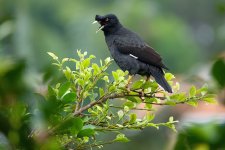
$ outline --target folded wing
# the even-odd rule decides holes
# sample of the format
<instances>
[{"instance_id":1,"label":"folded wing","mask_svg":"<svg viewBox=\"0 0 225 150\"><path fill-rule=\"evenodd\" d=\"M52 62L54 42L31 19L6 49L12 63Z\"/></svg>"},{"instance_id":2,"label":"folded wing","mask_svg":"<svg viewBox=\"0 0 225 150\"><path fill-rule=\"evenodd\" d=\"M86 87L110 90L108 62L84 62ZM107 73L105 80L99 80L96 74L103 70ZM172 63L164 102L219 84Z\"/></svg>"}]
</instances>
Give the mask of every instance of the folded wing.
<instances>
[{"instance_id":1,"label":"folded wing","mask_svg":"<svg viewBox=\"0 0 225 150\"><path fill-rule=\"evenodd\" d=\"M166 69L169 69L162 63L162 59L161 57L154 49L149 46L141 39L136 35L134 33L133 35L121 36L114 40L114 43L120 52L126 54L131 55L137 57L137 59L148 64Z\"/></svg>"}]
</instances>

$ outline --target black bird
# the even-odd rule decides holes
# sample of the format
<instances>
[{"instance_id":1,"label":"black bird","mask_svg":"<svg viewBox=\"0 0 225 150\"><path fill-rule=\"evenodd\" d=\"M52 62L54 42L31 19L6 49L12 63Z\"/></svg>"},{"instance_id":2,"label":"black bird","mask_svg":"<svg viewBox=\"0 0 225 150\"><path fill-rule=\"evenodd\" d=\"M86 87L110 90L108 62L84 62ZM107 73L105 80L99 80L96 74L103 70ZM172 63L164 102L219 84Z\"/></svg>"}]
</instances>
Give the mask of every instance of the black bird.
<instances>
[{"instance_id":1,"label":"black bird","mask_svg":"<svg viewBox=\"0 0 225 150\"><path fill-rule=\"evenodd\" d=\"M98 31L101 30L103 31L105 36L105 40L113 58L120 68L124 71L128 71L131 76L136 74L143 75L147 76L147 79L152 75L155 79L157 83L163 87L167 92L172 93L172 89L165 79L163 69L169 69L163 64L162 59L158 53L154 49L144 42L145 41L135 33L122 26L115 14L109 14L104 16L96 15L93 23L97 23L97 22L101 25Z\"/></svg>"}]
</instances>

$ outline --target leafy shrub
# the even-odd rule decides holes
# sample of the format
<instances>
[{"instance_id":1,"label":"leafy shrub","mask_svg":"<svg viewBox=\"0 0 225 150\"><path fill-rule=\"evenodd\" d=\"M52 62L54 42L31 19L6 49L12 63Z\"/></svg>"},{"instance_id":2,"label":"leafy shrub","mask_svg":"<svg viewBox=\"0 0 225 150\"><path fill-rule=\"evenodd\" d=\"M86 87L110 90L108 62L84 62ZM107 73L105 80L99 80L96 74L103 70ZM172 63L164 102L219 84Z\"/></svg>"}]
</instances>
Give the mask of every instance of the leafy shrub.
<instances>
[{"instance_id":1,"label":"leafy shrub","mask_svg":"<svg viewBox=\"0 0 225 150\"><path fill-rule=\"evenodd\" d=\"M162 90L154 80L147 81L143 78L131 84L127 79L128 73L118 69L110 74L106 71L112 62L113 60L107 57L104 61L100 60L100 64L94 63L91 61L96 57L92 55L88 56L86 52L76 51L79 57L79 61L73 58L66 58L60 59L54 54L48 51L48 54L52 57L54 62L53 65L57 66L60 72L62 72L65 77L65 81L48 87L48 93L44 98L40 107L40 112L42 112L47 125L47 135L56 139L57 144L67 149L84 149L92 147L102 148L104 144L109 144L115 142L128 142L129 140L124 133L120 131L127 129L132 130L143 129L147 127L153 127L157 129L161 126L165 126L175 131L175 124L177 121L170 117L167 122L159 123L153 123L155 110L154 105L169 105L174 106L178 104L186 104L194 106L197 106L199 101L214 102L214 95L207 93L207 85L197 90L195 86L191 87L188 93L178 92L179 88L179 83L173 83L174 75L167 73L165 75L166 80L173 86L174 93L170 94ZM115 133L115 137L109 141L98 141L96 138L100 132L106 133L108 132ZM139 118L135 112L135 110L142 110L146 112L144 118ZM113 102L115 99L121 99L122 103L120 106ZM139 107L139 104L145 104L144 108ZM69 63L72 63L72 67L69 67Z\"/></svg>"},{"instance_id":2,"label":"leafy shrub","mask_svg":"<svg viewBox=\"0 0 225 150\"><path fill-rule=\"evenodd\" d=\"M152 127L158 129L163 125L176 131L175 124L177 121L170 117L167 122L155 123L154 118L156 109L155 105L167 105L174 106L178 104L186 104L196 106L199 101L214 102L214 95L207 93L207 85L197 90L195 86L191 87L188 93L178 92L179 88L179 84L173 82L174 76L169 73L165 74L166 79L173 86L174 94L169 94L162 90L154 80L147 81L142 78L132 83L128 82L128 72L124 72L120 70L113 71L109 74L107 70L113 60L108 58L98 64L93 62L94 56L92 55L88 56L86 52L77 51L79 59L67 58L60 59L53 53L48 53L53 59L53 65L57 66L64 79L57 80L58 83L49 85L46 94L31 94L35 92L27 87L26 83L24 62L12 60L12 62L3 59L0 68L0 79L1 83L0 90L0 149L75 149L79 150L93 148L93 147L102 148L104 144L110 144L116 142L128 142L129 138L121 131L126 130L140 130L148 127ZM99 140L99 133L111 133L111 139ZM141 118L137 115L136 110L141 111L146 115ZM114 99L120 99L119 103Z\"/></svg>"}]
</instances>

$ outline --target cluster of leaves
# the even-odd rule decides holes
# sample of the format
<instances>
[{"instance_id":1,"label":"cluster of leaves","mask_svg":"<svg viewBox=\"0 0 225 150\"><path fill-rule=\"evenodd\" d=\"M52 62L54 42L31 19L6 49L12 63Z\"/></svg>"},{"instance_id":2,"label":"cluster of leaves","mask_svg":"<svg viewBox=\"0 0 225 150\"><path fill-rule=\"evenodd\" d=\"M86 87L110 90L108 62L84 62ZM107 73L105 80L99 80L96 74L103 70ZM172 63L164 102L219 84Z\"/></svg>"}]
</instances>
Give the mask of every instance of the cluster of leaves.
<instances>
[{"instance_id":1,"label":"cluster of leaves","mask_svg":"<svg viewBox=\"0 0 225 150\"><path fill-rule=\"evenodd\" d=\"M30 97L31 92L23 77L24 77L26 68L25 62L24 60L7 57L1 57L0 72L0 150L11 149L16 149L20 148L27 149L33 149L35 142L32 138L27 138L32 130L30 126L31 122L30 123L31 114L29 113L29 109L27 104L26 97Z\"/></svg>"},{"instance_id":2,"label":"cluster of leaves","mask_svg":"<svg viewBox=\"0 0 225 150\"><path fill-rule=\"evenodd\" d=\"M94 63L91 61L96 57L92 55L88 56L86 52L76 51L79 57L79 61L73 58L66 58L60 59L54 54L50 52L48 54L52 57L54 61L53 65L56 65L60 71L65 75L65 82L48 87L48 93L43 101L43 103L40 107L46 115L44 116L48 121L47 125L48 135L56 137L57 140L62 147L67 148L83 149L91 147L102 147L102 145L117 142L127 142L130 140L121 131L125 129L129 129L134 130L149 127L159 128L161 126L167 126L176 132L175 125L176 121L171 116L166 123L153 123L155 109L153 105L167 105L188 104L193 106L197 105L199 101L214 102L214 95L208 94L206 85L199 89L194 86L191 87L189 93L178 93L179 87L178 83L174 84L172 80L174 77L171 73L166 73L165 76L166 80L170 83L174 90L174 94L169 94L161 89L155 81L142 79L135 81L132 84L128 79L128 72L124 72L121 70L112 71L110 75L106 71L113 60L107 57L104 61L100 60L100 64ZM110 141L99 141L95 139L99 132L112 132L116 134L114 138ZM143 118L139 118L136 113L136 110L141 110L145 112L145 116ZM122 104L118 105L113 100L117 99L120 98ZM49 110L47 106L54 107L54 110ZM140 104L144 104L144 107L140 107Z\"/></svg>"},{"instance_id":3,"label":"cluster of leaves","mask_svg":"<svg viewBox=\"0 0 225 150\"><path fill-rule=\"evenodd\" d=\"M212 75L213 77L217 82L220 88L223 89L225 86L225 76L224 72L225 68L225 58L218 58L214 63L212 67Z\"/></svg>"}]
</instances>

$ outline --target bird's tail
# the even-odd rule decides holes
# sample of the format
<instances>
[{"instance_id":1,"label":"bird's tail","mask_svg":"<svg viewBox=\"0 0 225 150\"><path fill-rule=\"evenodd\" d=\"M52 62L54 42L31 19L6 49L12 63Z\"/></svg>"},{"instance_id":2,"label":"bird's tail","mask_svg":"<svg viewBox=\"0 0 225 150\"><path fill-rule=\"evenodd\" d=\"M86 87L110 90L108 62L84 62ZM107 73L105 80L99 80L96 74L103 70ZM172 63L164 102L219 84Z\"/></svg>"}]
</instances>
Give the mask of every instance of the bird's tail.
<instances>
[{"instance_id":1,"label":"bird's tail","mask_svg":"<svg viewBox=\"0 0 225 150\"><path fill-rule=\"evenodd\" d=\"M157 67L153 67L151 66L150 65L149 70L151 74L155 79L158 84L162 87L164 88L164 90L170 93L172 93L172 89L170 85L168 83L164 77L164 73L162 69Z\"/></svg>"}]
</instances>

